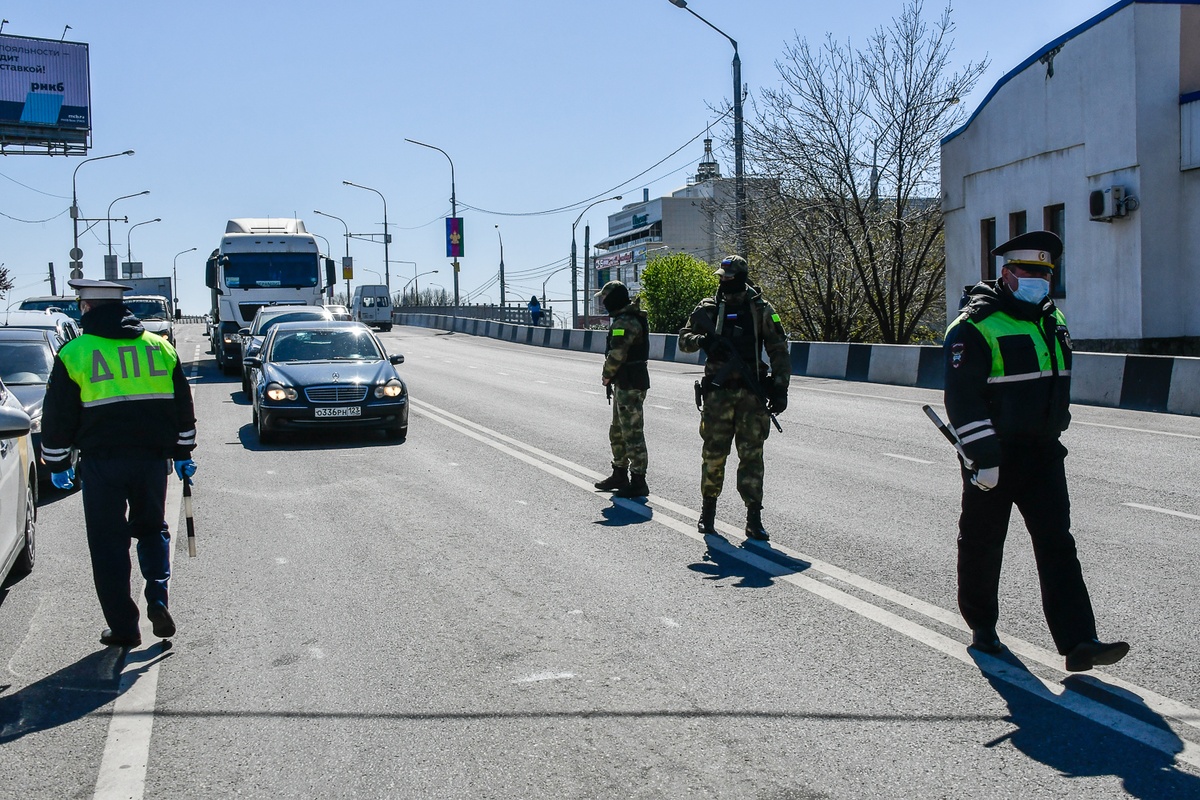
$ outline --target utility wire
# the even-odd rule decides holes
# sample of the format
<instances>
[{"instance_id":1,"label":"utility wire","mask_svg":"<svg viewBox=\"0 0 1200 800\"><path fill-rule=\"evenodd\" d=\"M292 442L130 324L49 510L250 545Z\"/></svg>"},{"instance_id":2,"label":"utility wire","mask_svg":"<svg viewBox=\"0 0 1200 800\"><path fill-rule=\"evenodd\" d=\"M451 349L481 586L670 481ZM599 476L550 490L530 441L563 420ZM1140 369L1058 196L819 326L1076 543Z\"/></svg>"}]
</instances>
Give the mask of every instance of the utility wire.
<instances>
[{"instance_id":1,"label":"utility wire","mask_svg":"<svg viewBox=\"0 0 1200 800\"><path fill-rule=\"evenodd\" d=\"M68 207L52 217L41 220L27 220L14 217L3 212L0 212L0 215L10 220L17 222L29 224L39 224L48 222L58 218L70 211Z\"/></svg>"},{"instance_id":2,"label":"utility wire","mask_svg":"<svg viewBox=\"0 0 1200 800\"><path fill-rule=\"evenodd\" d=\"M70 197L53 194L36 188L20 182L0 172L0 176L22 187L43 195L60 199L71 199Z\"/></svg>"}]
</instances>

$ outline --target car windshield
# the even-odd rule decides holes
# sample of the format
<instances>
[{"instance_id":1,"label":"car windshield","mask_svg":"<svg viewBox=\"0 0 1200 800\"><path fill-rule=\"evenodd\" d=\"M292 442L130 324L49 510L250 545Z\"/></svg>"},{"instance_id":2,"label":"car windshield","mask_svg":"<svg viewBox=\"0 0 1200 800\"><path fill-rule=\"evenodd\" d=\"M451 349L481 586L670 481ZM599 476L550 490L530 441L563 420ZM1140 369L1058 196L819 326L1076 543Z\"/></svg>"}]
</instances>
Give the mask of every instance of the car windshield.
<instances>
[{"instance_id":1,"label":"car windshield","mask_svg":"<svg viewBox=\"0 0 1200 800\"><path fill-rule=\"evenodd\" d=\"M73 298L52 298L36 300L25 300L20 304L19 309L36 311L57 310L73 318L77 323L80 319L81 315L77 299Z\"/></svg>"},{"instance_id":2,"label":"car windshield","mask_svg":"<svg viewBox=\"0 0 1200 800\"><path fill-rule=\"evenodd\" d=\"M327 319L324 313L310 310L306 311L289 312L272 315L260 318L255 328L251 331L251 335L265 335L271 328L280 323L313 320Z\"/></svg>"},{"instance_id":3,"label":"car windshield","mask_svg":"<svg viewBox=\"0 0 1200 800\"><path fill-rule=\"evenodd\" d=\"M271 348L270 361L339 361L343 360L366 361L378 361L384 358L369 330L357 330L312 330L285 332L277 335Z\"/></svg>"},{"instance_id":4,"label":"car windshield","mask_svg":"<svg viewBox=\"0 0 1200 800\"><path fill-rule=\"evenodd\" d=\"M34 384L45 384L48 380L53 361L53 356L48 345L44 342L32 341L2 341L0 345L0 380L9 385Z\"/></svg>"},{"instance_id":5,"label":"car windshield","mask_svg":"<svg viewBox=\"0 0 1200 800\"><path fill-rule=\"evenodd\" d=\"M166 306L165 302L148 300L126 300L124 304L139 320L165 320L170 318L169 312Z\"/></svg>"},{"instance_id":6,"label":"car windshield","mask_svg":"<svg viewBox=\"0 0 1200 800\"><path fill-rule=\"evenodd\" d=\"M318 256L314 253L228 253L228 264L223 271L226 285L231 288L315 287L319 283Z\"/></svg>"}]
</instances>

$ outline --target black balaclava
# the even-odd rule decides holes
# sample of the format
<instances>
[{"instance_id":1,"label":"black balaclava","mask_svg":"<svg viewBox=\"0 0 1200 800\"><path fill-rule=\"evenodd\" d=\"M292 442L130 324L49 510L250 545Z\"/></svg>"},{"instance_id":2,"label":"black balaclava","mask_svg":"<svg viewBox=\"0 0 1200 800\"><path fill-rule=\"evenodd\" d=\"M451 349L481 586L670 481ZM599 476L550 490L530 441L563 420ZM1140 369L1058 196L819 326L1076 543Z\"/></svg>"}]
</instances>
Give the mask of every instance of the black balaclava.
<instances>
[{"instance_id":1,"label":"black balaclava","mask_svg":"<svg viewBox=\"0 0 1200 800\"><path fill-rule=\"evenodd\" d=\"M630 300L630 296L627 288L623 285L619 285L610 290L603 300L603 305L610 316L614 315L629 304Z\"/></svg>"},{"instance_id":2,"label":"black balaclava","mask_svg":"<svg viewBox=\"0 0 1200 800\"><path fill-rule=\"evenodd\" d=\"M747 287L747 281L748 277L746 273L739 273L721 281L721 288L726 293L733 293L744 292Z\"/></svg>"}]
</instances>

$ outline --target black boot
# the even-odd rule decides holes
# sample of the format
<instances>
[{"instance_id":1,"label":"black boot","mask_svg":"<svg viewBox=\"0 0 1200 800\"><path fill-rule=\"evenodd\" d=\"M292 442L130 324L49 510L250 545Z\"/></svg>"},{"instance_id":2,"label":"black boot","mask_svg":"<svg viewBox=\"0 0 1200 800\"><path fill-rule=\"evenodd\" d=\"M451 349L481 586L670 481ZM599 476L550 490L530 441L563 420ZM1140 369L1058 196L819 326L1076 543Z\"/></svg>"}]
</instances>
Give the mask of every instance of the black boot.
<instances>
[{"instance_id":1,"label":"black boot","mask_svg":"<svg viewBox=\"0 0 1200 800\"><path fill-rule=\"evenodd\" d=\"M703 534L716 534L715 523L715 516L717 501L717 497L702 497L702 507L697 527L698 531Z\"/></svg>"},{"instance_id":2,"label":"black boot","mask_svg":"<svg viewBox=\"0 0 1200 800\"><path fill-rule=\"evenodd\" d=\"M595 488L601 491L613 491L623 489L629 485L629 479L627 469L623 467L618 467L614 464L612 475L608 478L594 484Z\"/></svg>"},{"instance_id":3,"label":"black boot","mask_svg":"<svg viewBox=\"0 0 1200 800\"><path fill-rule=\"evenodd\" d=\"M630 479L627 486L618 490L613 493L613 497L630 499L632 498L647 497L649 493L644 473L631 473Z\"/></svg>"},{"instance_id":4,"label":"black boot","mask_svg":"<svg viewBox=\"0 0 1200 800\"><path fill-rule=\"evenodd\" d=\"M766 541L770 538L763 526L761 516L761 505L747 506L747 516L745 530L745 535L749 538L761 541Z\"/></svg>"}]
</instances>

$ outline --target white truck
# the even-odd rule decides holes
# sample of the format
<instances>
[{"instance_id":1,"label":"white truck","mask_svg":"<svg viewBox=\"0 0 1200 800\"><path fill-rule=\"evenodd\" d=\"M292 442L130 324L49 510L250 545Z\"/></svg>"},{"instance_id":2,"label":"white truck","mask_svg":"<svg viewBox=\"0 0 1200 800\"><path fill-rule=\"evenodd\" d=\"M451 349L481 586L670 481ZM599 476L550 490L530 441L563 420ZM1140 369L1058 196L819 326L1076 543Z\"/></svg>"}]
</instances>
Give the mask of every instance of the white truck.
<instances>
[{"instance_id":1,"label":"white truck","mask_svg":"<svg viewBox=\"0 0 1200 800\"><path fill-rule=\"evenodd\" d=\"M306 230L302 219L240 218L229 220L219 246L210 256L206 264L205 281L211 292L212 302L208 327L211 346L219 367L227 374L240 374L242 368L239 330L249 326L259 308L276 305L323 305L324 290L335 283L335 262L322 256L316 238Z\"/></svg>"},{"instance_id":2,"label":"white truck","mask_svg":"<svg viewBox=\"0 0 1200 800\"><path fill-rule=\"evenodd\" d=\"M371 327L375 327L383 331L390 331L393 323L392 318L392 307L387 285L361 285L355 288L351 303L350 313L353 320L361 322Z\"/></svg>"}]
</instances>

